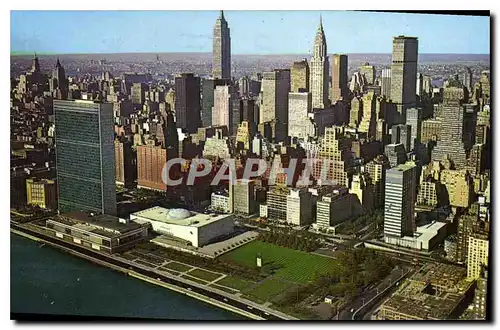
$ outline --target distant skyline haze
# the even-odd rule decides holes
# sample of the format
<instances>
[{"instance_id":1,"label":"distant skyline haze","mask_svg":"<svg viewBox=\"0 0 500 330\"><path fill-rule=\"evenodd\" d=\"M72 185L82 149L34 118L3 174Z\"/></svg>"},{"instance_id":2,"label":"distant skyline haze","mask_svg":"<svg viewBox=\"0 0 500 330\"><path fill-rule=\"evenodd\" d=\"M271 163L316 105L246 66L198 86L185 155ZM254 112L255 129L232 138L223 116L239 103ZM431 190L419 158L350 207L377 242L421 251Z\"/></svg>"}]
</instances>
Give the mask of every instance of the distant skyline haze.
<instances>
[{"instance_id":1,"label":"distant skyline haze","mask_svg":"<svg viewBox=\"0 0 500 330\"><path fill-rule=\"evenodd\" d=\"M464 16L429 14L348 11L223 11L231 31L231 50L233 54L311 54L315 34L321 13L329 53L392 53L392 37L400 35L419 37L419 54L490 54L490 16ZM219 11L11 11L11 53L25 53L32 52L57 54L90 53L212 52L212 33Z\"/></svg>"}]
</instances>

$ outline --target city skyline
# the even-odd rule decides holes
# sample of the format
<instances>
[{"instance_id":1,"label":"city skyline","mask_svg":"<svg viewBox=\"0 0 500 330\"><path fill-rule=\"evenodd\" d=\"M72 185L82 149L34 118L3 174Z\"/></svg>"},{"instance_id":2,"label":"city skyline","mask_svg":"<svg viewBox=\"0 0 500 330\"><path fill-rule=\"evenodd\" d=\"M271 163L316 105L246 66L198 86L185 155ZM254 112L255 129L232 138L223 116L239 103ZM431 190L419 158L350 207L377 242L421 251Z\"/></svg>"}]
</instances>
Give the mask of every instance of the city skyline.
<instances>
[{"instance_id":1,"label":"city skyline","mask_svg":"<svg viewBox=\"0 0 500 330\"><path fill-rule=\"evenodd\" d=\"M323 17L323 22L329 53L392 53L392 37L399 35L418 37L420 41L419 54L489 54L490 32L489 17L424 14L336 11L225 11L225 17L231 27L232 41L231 48L233 54L311 54L320 13ZM219 15L218 11L28 11L11 11L11 52L25 53L30 52L66 54L93 53L212 52L212 24ZM94 42L67 42L78 39L95 40ZM170 24L165 29L165 20ZM102 24L93 24L96 20ZM297 37L290 38L290 33ZM185 25L186 20L192 24Z\"/></svg>"}]
</instances>

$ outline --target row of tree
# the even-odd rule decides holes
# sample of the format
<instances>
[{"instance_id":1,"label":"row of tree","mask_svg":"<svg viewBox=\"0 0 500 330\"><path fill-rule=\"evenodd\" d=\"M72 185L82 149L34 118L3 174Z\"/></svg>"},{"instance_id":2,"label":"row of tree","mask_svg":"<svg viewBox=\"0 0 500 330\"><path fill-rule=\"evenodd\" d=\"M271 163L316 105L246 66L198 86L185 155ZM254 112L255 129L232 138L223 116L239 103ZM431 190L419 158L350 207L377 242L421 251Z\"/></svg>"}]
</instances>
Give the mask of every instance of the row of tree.
<instances>
[{"instance_id":1,"label":"row of tree","mask_svg":"<svg viewBox=\"0 0 500 330\"><path fill-rule=\"evenodd\" d=\"M311 233L306 231L296 231L289 228L273 228L269 231L260 234L258 239L262 241L280 246L289 248L297 250L305 251L309 252L317 250L321 246L317 235Z\"/></svg>"}]
</instances>

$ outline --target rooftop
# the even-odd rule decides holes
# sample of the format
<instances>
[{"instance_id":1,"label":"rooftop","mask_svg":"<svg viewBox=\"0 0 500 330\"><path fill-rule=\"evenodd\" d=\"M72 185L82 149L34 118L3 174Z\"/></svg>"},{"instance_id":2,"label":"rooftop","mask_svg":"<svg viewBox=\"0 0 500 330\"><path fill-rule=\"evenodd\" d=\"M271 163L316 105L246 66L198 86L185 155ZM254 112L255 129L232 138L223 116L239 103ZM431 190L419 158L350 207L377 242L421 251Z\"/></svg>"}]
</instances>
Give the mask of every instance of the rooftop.
<instances>
[{"instance_id":1,"label":"rooftop","mask_svg":"<svg viewBox=\"0 0 500 330\"><path fill-rule=\"evenodd\" d=\"M51 219L53 221L72 226L76 228L111 238L128 232L134 230L141 228L141 224L132 223L130 222L126 223L120 222L120 218L103 214L92 215L92 213L82 212L71 212L62 214Z\"/></svg>"},{"instance_id":2,"label":"rooftop","mask_svg":"<svg viewBox=\"0 0 500 330\"><path fill-rule=\"evenodd\" d=\"M131 218L136 217L149 220L184 226L201 227L220 220L229 216L231 216L226 214L221 215L213 214L205 214L193 212L183 209L168 209L158 206L136 212L131 214Z\"/></svg>"}]
</instances>

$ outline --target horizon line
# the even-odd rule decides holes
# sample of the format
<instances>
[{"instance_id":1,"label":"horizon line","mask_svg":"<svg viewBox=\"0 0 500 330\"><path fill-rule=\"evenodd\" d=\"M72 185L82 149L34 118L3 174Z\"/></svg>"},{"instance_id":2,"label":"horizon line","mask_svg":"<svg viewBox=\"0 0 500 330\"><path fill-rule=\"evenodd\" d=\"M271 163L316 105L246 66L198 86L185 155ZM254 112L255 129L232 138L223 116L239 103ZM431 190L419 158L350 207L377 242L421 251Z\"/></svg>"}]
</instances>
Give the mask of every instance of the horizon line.
<instances>
[{"instance_id":1,"label":"horizon line","mask_svg":"<svg viewBox=\"0 0 500 330\"><path fill-rule=\"evenodd\" d=\"M144 52L140 51L136 52L133 51L129 52L106 52L84 53L56 53L48 52L26 51L11 51L10 54L12 56L26 56L36 54L41 56L64 55L106 55L129 54L213 54L209 51L205 52L183 52L179 51L161 52ZM311 54L305 53L237 53L233 53L230 55L243 56L249 55L253 56L288 55L312 56ZM490 56L490 53L418 53L418 55L486 55ZM391 55L393 52L383 53L378 52L368 53L363 52L359 53L354 53L340 52L338 53L330 53L329 55L341 54L344 55Z\"/></svg>"}]
</instances>

